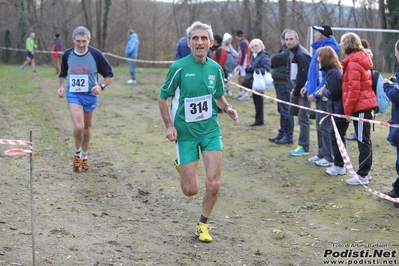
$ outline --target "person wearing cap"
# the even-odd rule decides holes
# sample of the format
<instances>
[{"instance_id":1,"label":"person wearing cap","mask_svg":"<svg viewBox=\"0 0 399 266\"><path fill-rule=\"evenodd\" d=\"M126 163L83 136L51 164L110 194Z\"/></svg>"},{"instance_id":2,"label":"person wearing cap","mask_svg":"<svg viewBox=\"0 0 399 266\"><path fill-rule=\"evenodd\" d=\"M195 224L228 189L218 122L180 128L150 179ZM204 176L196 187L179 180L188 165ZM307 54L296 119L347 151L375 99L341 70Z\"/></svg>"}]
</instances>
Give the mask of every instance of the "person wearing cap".
<instances>
[{"instance_id":1,"label":"person wearing cap","mask_svg":"<svg viewBox=\"0 0 399 266\"><path fill-rule=\"evenodd\" d=\"M277 99L287 102L291 101L290 100L290 93L292 89L292 85L287 74L287 61L289 57L290 52L285 44L285 33L288 32L288 28L281 33L280 40L282 48L278 53L271 56L271 72L276 93ZM285 104L286 103L277 102L277 109L280 116L280 127L278 130L278 135L275 137L269 138L269 141L278 144L293 144L294 119L289 110L289 105Z\"/></svg>"},{"instance_id":2,"label":"person wearing cap","mask_svg":"<svg viewBox=\"0 0 399 266\"><path fill-rule=\"evenodd\" d=\"M139 44L139 40L138 35L131 28L128 32L128 34L127 43L125 49L125 56L129 58L128 62L130 74L131 78L126 82L129 84L135 84L136 82L136 68L135 59L137 59L138 53Z\"/></svg>"},{"instance_id":3,"label":"person wearing cap","mask_svg":"<svg viewBox=\"0 0 399 266\"><path fill-rule=\"evenodd\" d=\"M338 55L340 48L336 40L333 35L333 32L330 26L324 25L319 26L312 26L314 33L314 43L312 44L313 52L312 58L309 66L307 82L301 92L302 93L307 95L309 102L316 102L316 110L327 111L327 107L328 97L318 95L320 91L326 85L325 80L325 72L322 70L318 61L317 49L324 47L331 47L336 53ZM326 172L327 174L331 172L334 161L334 155L332 144L332 137L331 132L333 131L331 119L325 119L320 123L325 114L316 112L316 124L318 148L316 155L308 159L309 163L314 163L318 166L327 167Z\"/></svg>"},{"instance_id":4,"label":"person wearing cap","mask_svg":"<svg viewBox=\"0 0 399 266\"><path fill-rule=\"evenodd\" d=\"M239 40L238 59L238 64L235 70L239 72L239 75L238 82L241 86L243 81L246 74L245 69L250 63L250 48L249 41L244 37L244 33L242 30L238 30L236 35ZM249 99L249 95L247 91L241 88L240 87L240 91L235 97L236 99L241 100L247 100Z\"/></svg>"}]
</instances>

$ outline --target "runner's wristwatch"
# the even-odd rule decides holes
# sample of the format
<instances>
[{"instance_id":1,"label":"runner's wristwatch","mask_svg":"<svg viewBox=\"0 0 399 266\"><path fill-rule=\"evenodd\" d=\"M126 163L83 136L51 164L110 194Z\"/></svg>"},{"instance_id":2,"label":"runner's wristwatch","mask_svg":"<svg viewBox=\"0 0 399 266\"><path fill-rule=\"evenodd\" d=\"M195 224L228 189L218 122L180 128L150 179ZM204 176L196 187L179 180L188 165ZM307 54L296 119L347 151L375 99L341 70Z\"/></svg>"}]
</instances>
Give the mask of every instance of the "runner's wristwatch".
<instances>
[{"instance_id":1,"label":"runner's wristwatch","mask_svg":"<svg viewBox=\"0 0 399 266\"><path fill-rule=\"evenodd\" d=\"M105 85L104 83L100 83L99 86L100 86L102 90L104 90L106 86Z\"/></svg>"}]
</instances>

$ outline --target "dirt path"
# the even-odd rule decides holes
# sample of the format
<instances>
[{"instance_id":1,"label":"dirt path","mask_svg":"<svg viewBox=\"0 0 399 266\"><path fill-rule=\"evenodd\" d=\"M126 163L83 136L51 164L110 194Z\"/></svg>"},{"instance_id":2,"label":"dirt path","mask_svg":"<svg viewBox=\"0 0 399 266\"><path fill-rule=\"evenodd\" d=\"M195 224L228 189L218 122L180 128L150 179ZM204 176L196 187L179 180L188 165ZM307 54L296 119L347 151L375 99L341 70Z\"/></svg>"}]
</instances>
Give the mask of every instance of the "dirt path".
<instances>
[{"instance_id":1,"label":"dirt path","mask_svg":"<svg viewBox=\"0 0 399 266\"><path fill-rule=\"evenodd\" d=\"M240 113L240 124L234 128L228 116L220 116L224 138L224 166L220 196L210 220L214 242L209 244L200 243L194 236L193 231L199 215L203 191L203 167L200 163L201 190L198 196L186 198L180 190L178 176L173 167L175 152L173 144L165 141L163 124L160 117L156 100L166 70L139 69L139 83L133 86L124 83L128 78L127 68L116 68L116 81L100 96L100 105L95 114L89 159L95 172L75 175L71 170L72 152L72 124L65 101L56 98L57 81L51 68L39 68L39 75L14 73L16 66L2 66L0 80L3 85L0 100L0 139L28 139L32 129L35 154L33 176L34 188L36 265L235 265L323 265L324 253L329 250L340 252L350 249L354 251L383 249L387 251L397 250L397 226L398 210L393 208L392 204L372 196L361 188L344 185L345 176L334 178L326 176L323 168L308 164L306 158L290 158L287 153L294 146L277 146L266 140L277 132L278 120L274 103L266 101L266 126L252 129L247 126L252 121L254 112L252 101L241 102L230 100ZM32 265L32 244L30 210L29 156L1 156L0 199L0 265ZM387 128L376 126L376 131L372 133L374 148L373 178L370 187L383 191L389 190L394 177L395 150L385 141ZM356 166L357 148L355 142L348 142L348 152ZM314 124L312 130L312 149L316 150ZM360 258L350 258L359 263Z\"/></svg>"}]
</instances>

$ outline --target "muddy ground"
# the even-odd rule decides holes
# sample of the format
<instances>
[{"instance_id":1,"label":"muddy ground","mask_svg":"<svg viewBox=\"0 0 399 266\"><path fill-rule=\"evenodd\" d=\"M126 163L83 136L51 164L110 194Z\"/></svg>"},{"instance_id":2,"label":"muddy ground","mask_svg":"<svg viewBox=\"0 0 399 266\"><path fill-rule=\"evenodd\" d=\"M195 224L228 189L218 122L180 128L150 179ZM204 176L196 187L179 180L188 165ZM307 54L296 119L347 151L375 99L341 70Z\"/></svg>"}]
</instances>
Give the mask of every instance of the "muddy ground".
<instances>
[{"instance_id":1,"label":"muddy ground","mask_svg":"<svg viewBox=\"0 0 399 266\"><path fill-rule=\"evenodd\" d=\"M334 259L341 259L345 265L377 265L384 260L386 265L396 265L396 251L399 245L397 224L399 213L390 202L378 198L365 191L362 186L347 186L344 181L348 176L330 177L323 173L325 168L307 163L307 157L294 158L287 154L295 145L279 146L266 140L277 133L279 115L274 102L265 100L266 126L253 128L248 126L253 120L254 109L252 101L229 100L239 112L241 122L236 127L224 113L220 116L224 147L224 166L219 199L210 219L214 242L207 244L199 242L193 232L199 216L204 184L204 167L200 164L200 179L201 189L199 195L187 199L181 192L178 175L173 166L175 155L174 145L165 140L165 131L157 105L157 95L166 73L165 69L138 68L138 84L127 85L128 67L115 67L116 79L100 96L100 104L95 114L89 157L93 173L73 174L71 167L73 152L72 124L65 100L57 98L58 79L52 67L38 67L39 74L30 73L30 67L22 74L18 72L18 66L4 66L0 66L0 139L28 140L32 130L34 148L32 180L33 187L34 232L32 237L30 170L30 155L10 156L0 155L0 265L33 265L33 258L36 265L114 265L274 265L278 266L299 265L327 265ZM374 148L374 162L370 187L380 191L388 191L396 175L394 167L396 152L386 141L387 127L376 125L372 137ZM353 163L357 166L357 144L349 141L347 147ZM311 157L316 153L315 124L311 132ZM1 151L16 147L0 144ZM387 120L389 115L378 115L378 120ZM268 95L276 95L271 90ZM239 91L233 86L233 92Z\"/></svg>"}]
</instances>

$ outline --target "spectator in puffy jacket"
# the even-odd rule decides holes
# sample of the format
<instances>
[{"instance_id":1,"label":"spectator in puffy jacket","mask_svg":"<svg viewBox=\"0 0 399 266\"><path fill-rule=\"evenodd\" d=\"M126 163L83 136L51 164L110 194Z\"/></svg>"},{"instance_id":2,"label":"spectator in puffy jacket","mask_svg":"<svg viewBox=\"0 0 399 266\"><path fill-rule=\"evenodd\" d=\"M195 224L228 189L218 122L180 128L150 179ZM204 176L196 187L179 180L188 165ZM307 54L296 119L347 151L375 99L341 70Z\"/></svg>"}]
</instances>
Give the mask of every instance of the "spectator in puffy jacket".
<instances>
[{"instance_id":1,"label":"spectator in puffy jacket","mask_svg":"<svg viewBox=\"0 0 399 266\"><path fill-rule=\"evenodd\" d=\"M135 60L133 59L137 59L138 53L139 42L138 35L131 28L128 32L127 44L126 45L125 52L125 56L129 58L129 61L128 61L131 79L130 79L126 82L129 84L135 84L136 82L136 67Z\"/></svg>"},{"instance_id":2,"label":"spectator in puffy jacket","mask_svg":"<svg viewBox=\"0 0 399 266\"><path fill-rule=\"evenodd\" d=\"M357 117L363 119L372 119L372 109L377 106L377 100L374 92L372 89L372 72L373 64L369 55L365 52L358 35L352 32L348 32L341 37L340 46L343 53L348 56L342 62L343 70L342 85L344 114L348 116L348 121L350 121L349 116ZM370 137L371 131L371 124L362 121L353 120L358 145L359 155L359 165L356 176L346 180L347 184L351 185L368 184L370 179L370 171L372 164L372 145Z\"/></svg>"}]
</instances>

